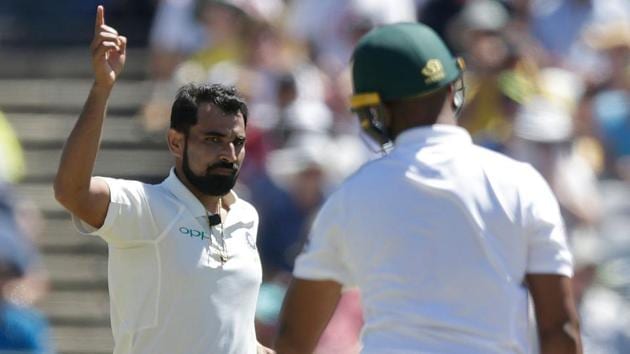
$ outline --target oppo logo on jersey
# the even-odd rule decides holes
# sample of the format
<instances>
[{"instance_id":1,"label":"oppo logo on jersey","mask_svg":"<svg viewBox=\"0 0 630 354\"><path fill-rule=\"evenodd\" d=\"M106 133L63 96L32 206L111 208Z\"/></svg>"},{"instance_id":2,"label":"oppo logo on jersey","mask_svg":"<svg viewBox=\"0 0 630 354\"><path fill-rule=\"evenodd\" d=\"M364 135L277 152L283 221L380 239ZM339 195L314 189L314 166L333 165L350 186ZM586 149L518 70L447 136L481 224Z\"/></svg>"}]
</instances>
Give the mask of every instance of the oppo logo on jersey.
<instances>
[{"instance_id":1,"label":"oppo logo on jersey","mask_svg":"<svg viewBox=\"0 0 630 354\"><path fill-rule=\"evenodd\" d=\"M206 232L184 227L179 227L179 232L190 237L197 238L201 238L199 239L204 240L205 238L209 238L210 237L204 233Z\"/></svg>"}]
</instances>

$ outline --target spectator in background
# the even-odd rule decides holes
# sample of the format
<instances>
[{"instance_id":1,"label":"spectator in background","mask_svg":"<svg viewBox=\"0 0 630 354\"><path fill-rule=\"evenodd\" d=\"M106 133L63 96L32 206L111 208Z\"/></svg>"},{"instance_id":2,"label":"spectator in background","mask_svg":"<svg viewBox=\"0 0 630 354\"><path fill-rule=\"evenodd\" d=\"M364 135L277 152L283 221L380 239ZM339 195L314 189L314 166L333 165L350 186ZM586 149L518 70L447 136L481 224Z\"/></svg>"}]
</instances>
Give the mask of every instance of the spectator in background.
<instances>
[{"instance_id":1,"label":"spectator in background","mask_svg":"<svg viewBox=\"0 0 630 354\"><path fill-rule=\"evenodd\" d=\"M331 110L333 114L333 125L332 130L337 134L342 134L349 136L356 137L360 131L360 127L352 113L352 112L347 109L352 92L352 88L350 70L346 69L338 75L334 77L332 77L327 88L325 100L326 104Z\"/></svg>"},{"instance_id":2,"label":"spectator in background","mask_svg":"<svg viewBox=\"0 0 630 354\"><path fill-rule=\"evenodd\" d=\"M190 55L200 49L205 40L205 34L201 25L195 17L195 7L197 0L162 0L158 2L150 34L151 63L151 74L153 79L157 81L170 80L172 74L176 67Z\"/></svg>"},{"instance_id":3,"label":"spectator in background","mask_svg":"<svg viewBox=\"0 0 630 354\"><path fill-rule=\"evenodd\" d=\"M263 263L265 281L261 288L257 310L257 319L259 338L262 344L270 343L277 331L277 322L281 304L288 285L295 258L303 247L314 216L332 186L337 184L340 174L344 176L350 172L346 168L355 168L363 159L360 148L352 150L352 146L342 147L343 141L334 141L325 134L312 132L301 132L291 138L284 147L270 152L267 160L266 173L252 180L250 187L254 204L260 212L259 247ZM359 292L355 289L344 292L333 316L322 337L314 353L327 354L358 354L358 339L362 321L362 314ZM346 164L336 157L338 151L342 151L355 162L354 167Z\"/></svg>"},{"instance_id":4,"label":"spectator in background","mask_svg":"<svg viewBox=\"0 0 630 354\"><path fill-rule=\"evenodd\" d=\"M37 261L38 256L34 246L23 234L18 222L14 207L16 202L9 190L8 186L0 183L0 352L42 354L47 354L52 352L47 322L39 312L28 306L28 299L24 299L19 289L19 284L32 270Z\"/></svg>"},{"instance_id":5,"label":"spectator in background","mask_svg":"<svg viewBox=\"0 0 630 354\"><path fill-rule=\"evenodd\" d=\"M157 11L151 35L153 75L156 79L152 96L141 112L142 124L146 132L153 133L162 131L168 123L169 101L178 87L188 82L210 81L233 85L242 82L236 82L242 71L241 64L247 60L251 51L255 51L256 41L261 33L268 33L262 25L273 22L283 9L283 3L279 0L182 0L164 0ZM238 85L242 93L249 99L247 87ZM252 84L247 82L250 77L244 77L243 83Z\"/></svg>"},{"instance_id":6,"label":"spectator in background","mask_svg":"<svg viewBox=\"0 0 630 354\"><path fill-rule=\"evenodd\" d=\"M531 29L532 33L539 42L552 58L559 59L566 57L569 53L572 47L579 39L582 28L587 22L591 20L593 11L593 0L530 0L529 12Z\"/></svg>"},{"instance_id":7,"label":"spectator in background","mask_svg":"<svg viewBox=\"0 0 630 354\"><path fill-rule=\"evenodd\" d=\"M355 43L365 33L375 26L398 22L411 22L415 20L415 4L413 0L397 0L393 2L386 0L302 0L291 2L288 13L287 31L297 39L307 44L310 48L312 60L325 72L333 76L337 74L347 67Z\"/></svg>"},{"instance_id":8,"label":"spectator in background","mask_svg":"<svg viewBox=\"0 0 630 354\"><path fill-rule=\"evenodd\" d=\"M573 288L576 299L581 320L581 330L583 337L584 352L590 354L622 354L627 353L630 346L630 304L621 295L602 283L602 266L610 256L607 250L611 248L601 238L584 235L579 235L572 240L572 246L575 262L575 274L573 280Z\"/></svg>"},{"instance_id":9,"label":"spectator in background","mask_svg":"<svg viewBox=\"0 0 630 354\"><path fill-rule=\"evenodd\" d=\"M260 239L259 243L261 255L265 272L273 274L279 271L286 272L291 272L293 268L293 261L302 248L313 215L319 208L330 184L330 180L326 165L332 163L327 148L329 143L325 137L314 136L294 140L287 147L273 151L268 155L266 174L269 178L268 183L260 184L251 184L254 197L253 202L260 212Z\"/></svg>"},{"instance_id":10,"label":"spectator in background","mask_svg":"<svg viewBox=\"0 0 630 354\"><path fill-rule=\"evenodd\" d=\"M558 199L569 237L577 233L595 234L595 229L601 217L601 204L597 184L596 174L577 148L574 126L574 116L577 105L582 95L584 85L578 76L562 69L546 68L540 71L538 79L538 93L527 99L527 103L520 107L515 118L513 135L508 145L508 151L514 158L529 163L541 173Z\"/></svg>"},{"instance_id":11,"label":"spectator in background","mask_svg":"<svg viewBox=\"0 0 630 354\"><path fill-rule=\"evenodd\" d=\"M288 285L295 257L302 248L313 215L319 207L325 194L328 181L325 164L325 151L321 150L322 146L296 145L289 143L287 147L271 151L267 157L265 169L251 179L249 186L252 202L260 214L258 245L263 267L264 280L260 290L256 313L258 337L263 345L270 345L276 334L277 319L282 301Z\"/></svg>"},{"instance_id":12,"label":"spectator in background","mask_svg":"<svg viewBox=\"0 0 630 354\"><path fill-rule=\"evenodd\" d=\"M606 168L607 175L630 181L630 76L627 71L630 66L630 22L613 21L613 22L590 26L585 33L585 42L603 56L603 65L598 66L599 69L595 89L589 100L592 120L586 122L591 128L591 133L598 138L606 153Z\"/></svg>"},{"instance_id":13,"label":"spectator in background","mask_svg":"<svg viewBox=\"0 0 630 354\"><path fill-rule=\"evenodd\" d=\"M450 24L464 7L468 1L466 0L421 0L417 2L417 17L418 21L423 23L435 30L445 41L448 47L453 51L456 49L451 42L451 38L447 34L447 29Z\"/></svg>"},{"instance_id":14,"label":"spectator in background","mask_svg":"<svg viewBox=\"0 0 630 354\"><path fill-rule=\"evenodd\" d=\"M527 89L527 80L523 78L532 70L527 60L515 45L514 38L508 35L510 19L509 13L501 3L491 0L468 1L449 26L448 37L455 48L464 54L467 66L467 71L465 79L467 92L467 105L459 120L459 124L470 132L474 140L480 145L500 151L510 135L512 123L510 119L522 99L523 91Z\"/></svg>"},{"instance_id":15,"label":"spectator in background","mask_svg":"<svg viewBox=\"0 0 630 354\"><path fill-rule=\"evenodd\" d=\"M186 0L182 1L164 0L158 6L151 34L152 58L152 75L156 79L151 100L144 106L142 114L142 125L147 132L162 132L167 125L170 111L169 101L183 81L189 82L191 80L183 79L173 83L174 76L178 67L189 59L206 69L221 60L238 58L242 50L241 30L243 21L239 9L227 3L210 0ZM195 81L203 81L200 77Z\"/></svg>"},{"instance_id":16,"label":"spectator in background","mask_svg":"<svg viewBox=\"0 0 630 354\"><path fill-rule=\"evenodd\" d=\"M530 0L528 6L531 33L545 50L548 56L548 65L571 65L575 68L585 68L593 63L592 52L583 46L582 33L589 24L604 23L613 21L630 22L630 4L625 0Z\"/></svg>"}]
</instances>

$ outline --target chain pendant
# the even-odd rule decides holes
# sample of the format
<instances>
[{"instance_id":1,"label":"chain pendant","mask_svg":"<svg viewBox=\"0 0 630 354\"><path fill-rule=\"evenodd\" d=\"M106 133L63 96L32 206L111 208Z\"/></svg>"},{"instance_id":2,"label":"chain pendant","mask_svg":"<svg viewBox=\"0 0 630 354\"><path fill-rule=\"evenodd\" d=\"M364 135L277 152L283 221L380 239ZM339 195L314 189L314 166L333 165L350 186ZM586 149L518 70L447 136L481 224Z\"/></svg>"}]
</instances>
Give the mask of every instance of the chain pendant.
<instances>
[{"instance_id":1,"label":"chain pendant","mask_svg":"<svg viewBox=\"0 0 630 354\"><path fill-rule=\"evenodd\" d=\"M224 229L223 218L221 217L222 203L221 197L219 198L217 207L218 213L213 215L212 214L213 220L212 221L209 213L208 216L208 221L211 232L214 226L220 225L221 229L220 230L220 243L219 258L223 267L228 260L228 256L224 236ZM212 243L212 238L209 238L208 246L210 250ZM219 220L214 220L214 217ZM219 248L219 245L216 246Z\"/></svg>"}]
</instances>

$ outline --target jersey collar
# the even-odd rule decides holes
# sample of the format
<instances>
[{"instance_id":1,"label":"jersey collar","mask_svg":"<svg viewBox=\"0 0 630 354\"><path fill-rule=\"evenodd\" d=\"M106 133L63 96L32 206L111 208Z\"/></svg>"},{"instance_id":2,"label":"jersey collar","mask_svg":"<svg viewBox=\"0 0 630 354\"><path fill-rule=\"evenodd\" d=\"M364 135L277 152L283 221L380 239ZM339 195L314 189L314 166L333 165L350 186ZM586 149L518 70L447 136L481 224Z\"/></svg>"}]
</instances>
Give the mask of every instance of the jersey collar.
<instances>
[{"instance_id":1,"label":"jersey collar","mask_svg":"<svg viewBox=\"0 0 630 354\"><path fill-rule=\"evenodd\" d=\"M414 145L435 145L445 143L451 143L456 142L472 144L472 139L469 133L463 128L453 125L435 124L427 127L419 127L406 130L399 134L395 141L395 146Z\"/></svg>"}]
</instances>

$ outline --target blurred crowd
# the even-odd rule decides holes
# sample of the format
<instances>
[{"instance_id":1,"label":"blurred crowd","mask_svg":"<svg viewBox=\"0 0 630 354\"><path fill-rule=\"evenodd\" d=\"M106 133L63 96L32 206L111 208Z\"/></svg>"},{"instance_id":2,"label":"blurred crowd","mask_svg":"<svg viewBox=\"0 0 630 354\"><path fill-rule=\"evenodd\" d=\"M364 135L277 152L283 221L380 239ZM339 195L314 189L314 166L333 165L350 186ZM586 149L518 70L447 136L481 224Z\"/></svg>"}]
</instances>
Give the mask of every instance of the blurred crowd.
<instances>
[{"instance_id":1,"label":"blurred crowd","mask_svg":"<svg viewBox=\"0 0 630 354\"><path fill-rule=\"evenodd\" d=\"M20 179L24 172L24 161L19 142L1 111L0 114L0 353L52 353L51 340L47 320L34 306L48 291L48 278L38 252L36 239L43 230L43 221L36 206L29 201L16 195L11 185Z\"/></svg>"},{"instance_id":2,"label":"blurred crowd","mask_svg":"<svg viewBox=\"0 0 630 354\"><path fill-rule=\"evenodd\" d=\"M169 123L171 102L178 88L189 81L209 81L235 85L245 97L250 107L247 153L238 188L241 195L254 203L260 213L259 246L265 276L256 317L260 343L269 344L275 333L276 320L296 256L303 247L312 218L329 192L367 160L379 157L379 149L361 135L357 120L349 110L348 100L352 92L349 70L353 45L371 28L386 23L418 20L431 26L444 38L453 52L466 60L466 105L458 122L470 132L477 143L533 165L545 177L560 202L575 260L575 291L579 305L586 353L630 353L630 211L609 215L608 195L630 195L630 3L626 0L159 0L149 38L152 95L137 115L147 135L162 136ZM348 289L319 345L318 353L357 353L361 319L360 294ZM0 177L16 181L22 173L19 147L4 119L0 115ZM609 187L602 191L604 180Z\"/></svg>"}]
</instances>

